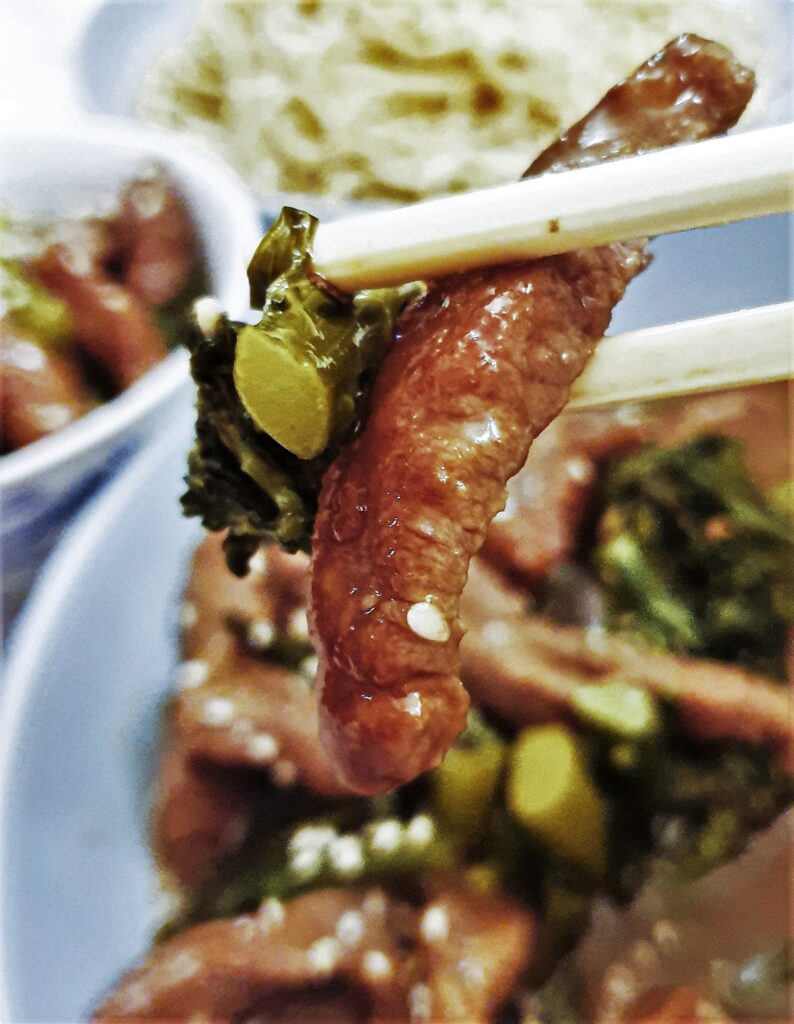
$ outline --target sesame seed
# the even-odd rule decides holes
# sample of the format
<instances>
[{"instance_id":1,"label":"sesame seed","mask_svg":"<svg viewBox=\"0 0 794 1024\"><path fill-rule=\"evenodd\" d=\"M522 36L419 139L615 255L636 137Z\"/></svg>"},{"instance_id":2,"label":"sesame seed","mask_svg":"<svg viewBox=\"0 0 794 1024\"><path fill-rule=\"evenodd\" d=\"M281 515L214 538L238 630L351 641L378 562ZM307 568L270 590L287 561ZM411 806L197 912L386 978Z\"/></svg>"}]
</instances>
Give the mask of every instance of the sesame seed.
<instances>
[{"instance_id":1,"label":"sesame seed","mask_svg":"<svg viewBox=\"0 0 794 1024\"><path fill-rule=\"evenodd\" d=\"M338 941L332 937L328 936L315 941L307 950L307 959L311 968L319 974L330 974L337 964L342 951Z\"/></svg>"},{"instance_id":2,"label":"sesame seed","mask_svg":"<svg viewBox=\"0 0 794 1024\"><path fill-rule=\"evenodd\" d=\"M329 859L334 869L340 874L346 876L355 875L363 869L364 863L361 841L353 836L344 836L331 843L328 852Z\"/></svg>"},{"instance_id":3,"label":"sesame seed","mask_svg":"<svg viewBox=\"0 0 794 1024\"><path fill-rule=\"evenodd\" d=\"M168 984L177 984L190 978L197 974L202 967L202 963L194 954L187 950L182 950L160 967L161 975Z\"/></svg>"},{"instance_id":4,"label":"sesame seed","mask_svg":"<svg viewBox=\"0 0 794 1024\"><path fill-rule=\"evenodd\" d=\"M653 924L652 935L654 941L662 953L671 953L677 948L679 941L679 934L673 923L667 919L662 919Z\"/></svg>"},{"instance_id":5,"label":"sesame seed","mask_svg":"<svg viewBox=\"0 0 794 1024\"><path fill-rule=\"evenodd\" d=\"M310 681L316 677L319 665L318 658L314 655L309 655L300 661L298 668L300 674Z\"/></svg>"},{"instance_id":6,"label":"sesame seed","mask_svg":"<svg viewBox=\"0 0 794 1024\"><path fill-rule=\"evenodd\" d=\"M229 724L234 717L235 709L234 703L227 698L215 697L206 700L204 704L201 716L202 722L208 726L217 727L223 726Z\"/></svg>"},{"instance_id":7,"label":"sesame seed","mask_svg":"<svg viewBox=\"0 0 794 1024\"><path fill-rule=\"evenodd\" d=\"M291 615L288 622L288 632L295 638L301 640L308 640L308 620L306 610L302 608L298 608Z\"/></svg>"},{"instance_id":8,"label":"sesame seed","mask_svg":"<svg viewBox=\"0 0 794 1024\"><path fill-rule=\"evenodd\" d=\"M566 461L565 468L568 475L571 479L578 483L584 483L589 481L593 475L593 468L589 459L579 456L573 456Z\"/></svg>"},{"instance_id":9,"label":"sesame seed","mask_svg":"<svg viewBox=\"0 0 794 1024\"><path fill-rule=\"evenodd\" d=\"M450 628L440 609L426 600L411 605L406 616L408 626L414 634L428 641L442 643L448 640L450 635Z\"/></svg>"},{"instance_id":10,"label":"sesame seed","mask_svg":"<svg viewBox=\"0 0 794 1024\"><path fill-rule=\"evenodd\" d=\"M271 734L265 733L260 733L250 736L245 742L246 750L255 759L260 762L269 763L277 757L279 750L279 745L277 741Z\"/></svg>"},{"instance_id":11,"label":"sesame seed","mask_svg":"<svg viewBox=\"0 0 794 1024\"><path fill-rule=\"evenodd\" d=\"M276 631L274 625L269 621L265 619L258 619L251 623L247 630L246 639L253 647L263 651L268 649L273 643L276 637Z\"/></svg>"},{"instance_id":12,"label":"sesame seed","mask_svg":"<svg viewBox=\"0 0 794 1024\"><path fill-rule=\"evenodd\" d=\"M466 985L471 988L479 988L483 986L485 982L485 974L482 962L478 959L470 957L464 957L459 961L458 966Z\"/></svg>"},{"instance_id":13,"label":"sesame seed","mask_svg":"<svg viewBox=\"0 0 794 1024\"><path fill-rule=\"evenodd\" d=\"M199 659L193 659L184 662L180 665L177 671L176 682L176 687L181 690L196 688L200 686L207 680L209 672L209 667L206 661Z\"/></svg>"},{"instance_id":14,"label":"sesame seed","mask_svg":"<svg viewBox=\"0 0 794 1024\"><path fill-rule=\"evenodd\" d=\"M607 970L604 980L604 987L612 998L627 1001L632 998L636 990L636 980L632 971L624 964L618 963L613 965Z\"/></svg>"},{"instance_id":15,"label":"sesame seed","mask_svg":"<svg viewBox=\"0 0 794 1024\"><path fill-rule=\"evenodd\" d=\"M395 819L388 819L378 823L371 831L370 845L374 851L385 853L389 853L396 849L401 840L403 830L400 822Z\"/></svg>"},{"instance_id":16,"label":"sesame seed","mask_svg":"<svg viewBox=\"0 0 794 1024\"><path fill-rule=\"evenodd\" d=\"M416 815L406 827L406 836L409 842L419 845L423 845L429 843L434 834L434 826L431 818L427 815Z\"/></svg>"},{"instance_id":17,"label":"sesame seed","mask_svg":"<svg viewBox=\"0 0 794 1024\"><path fill-rule=\"evenodd\" d=\"M306 878L316 875L319 871L321 867L321 850L318 848L307 848L299 850L292 855L289 865L291 871L296 874Z\"/></svg>"},{"instance_id":18,"label":"sesame seed","mask_svg":"<svg viewBox=\"0 0 794 1024\"><path fill-rule=\"evenodd\" d=\"M200 330L207 337L211 336L217 327L221 314L221 308L217 300L211 296L205 296L196 300L193 305L193 314Z\"/></svg>"},{"instance_id":19,"label":"sesame seed","mask_svg":"<svg viewBox=\"0 0 794 1024\"><path fill-rule=\"evenodd\" d=\"M272 774L273 780L278 786L285 787L294 784L298 775L297 766L293 763L283 759L275 762L272 769Z\"/></svg>"},{"instance_id":20,"label":"sesame seed","mask_svg":"<svg viewBox=\"0 0 794 1024\"><path fill-rule=\"evenodd\" d=\"M421 717L422 709L422 702L421 695L416 690L408 694L403 698L395 701L409 715L416 718Z\"/></svg>"},{"instance_id":21,"label":"sesame seed","mask_svg":"<svg viewBox=\"0 0 794 1024\"><path fill-rule=\"evenodd\" d=\"M388 980L393 975L393 968L391 960L382 951L373 949L366 952L362 959L362 971L368 980L375 982Z\"/></svg>"},{"instance_id":22,"label":"sesame seed","mask_svg":"<svg viewBox=\"0 0 794 1024\"><path fill-rule=\"evenodd\" d=\"M180 617L180 627L185 630L192 628L196 624L198 617L198 612L196 606L190 602L185 602L182 607Z\"/></svg>"},{"instance_id":23,"label":"sesame seed","mask_svg":"<svg viewBox=\"0 0 794 1024\"><path fill-rule=\"evenodd\" d=\"M411 1021L420 1022L430 1021L432 1009L432 994L428 986L422 983L418 983L411 988L408 994L408 1002L410 1017Z\"/></svg>"},{"instance_id":24,"label":"sesame seed","mask_svg":"<svg viewBox=\"0 0 794 1024\"><path fill-rule=\"evenodd\" d=\"M432 906L427 909L422 917L420 924L420 930L423 938L428 942L432 942L443 941L447 939L449 932L449 921L447 912L442 906Z\"/></svg>"},{"instance_id":25,"label":"sesame seed","mask_svg":"<svg viewBox=\"0 0 794 1024\"><path fill-rule=\"evenodd\" d=\"M106 284L99 287L99 298L101 305L112 312L119 313L126 313L130 306L130 296L124 289L119 286L111 284Z\"/></svg>"},{"instance_id":26,"label":"sesame seed","mask_svg":"<svg viewBox=\"0 0 794 1024\"><path fill-rule=\"evenodd\" d=\"M267 567L267 555L263 548L259 548L249 561L249 572L252 578L256 579L264 575Z\"/></svg>"},{"instance_id":27,"label":"sesame seed","mask_svg":"<svg viewBox=\"0 0 794 1024\"><path fill-rule=\"evenodd\" d=\"M346 948L350 948L358 944L363 938L365 931L365 927L364 920L361 914L355 911L346 911L338 918L336 929L336 935L341 944Z\"/></svg>"},{"instance_id":28,"label":"sesame seed","mask_svg":"<svg viewBox=\"0 0 794 1024\"><path fill-rule=\"evenodd\" d=\"M268 930L279 926L283 923L285 915L283 905L281 901L275 898L267 898L261 905L259 911L259 916L261 924Z\"/></svg>"},{"instance_id":29,"label":"sesame seed","mask_svg":"<svg viewBox=\"0 0 794 1024\"><path fill-rule=\"evenodd\" d=\"M338 834L335 828L329 825L319 825L315 826L306 826L297 830L290 838L288 847L290 851L296 851L302 849L311 849L322 850L335 840Z\"/></svg>"}]
</instances>

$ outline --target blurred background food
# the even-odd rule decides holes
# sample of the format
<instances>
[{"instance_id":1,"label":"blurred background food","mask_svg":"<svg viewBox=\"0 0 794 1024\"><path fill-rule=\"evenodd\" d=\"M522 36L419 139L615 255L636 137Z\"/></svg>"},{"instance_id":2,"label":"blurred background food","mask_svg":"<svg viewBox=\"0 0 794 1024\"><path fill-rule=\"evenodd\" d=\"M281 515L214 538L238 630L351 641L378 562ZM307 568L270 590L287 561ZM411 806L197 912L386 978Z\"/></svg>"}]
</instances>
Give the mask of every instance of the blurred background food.
<instances>
[{"instance_id":1,"label":"blurred background food","mask_svg":"<svg viewBox=\"0 0 794 1024\"><path fill-rule=\"evenodd\" d=\"M429 4L395 0L212 0L202 4L189 33L146 75L136 109L141 118L201 137L229 161L258 194L303 193L348 200L408 202L435 195L482 187L518 178L533 156L582 115L612 85L681 31L696 32L728 45L741 61L759 71L761 85L755 109L767 107L773 87L765 73L772 56L765 46L762 4L753 11L711 0L449 0Z\"/></svg>"},{"instance_id":2,"label":"blurred background food","mask_svg":"<svg viewBox=\"0 0 794 1024\"><path fill-rule=\"evenodd\" d=\"M3 394L1 446L3 454L28 445L62 428L136 382L181 341L191 302L206 291L208 280L191 216L179 191L162 169L154 165L142 169L116 194L92 196L95 205L88 213L65 210L57 221L42 221L4 211L0 292L5 311L0 320L0 384Z\"/></svg>"}]
</instances>

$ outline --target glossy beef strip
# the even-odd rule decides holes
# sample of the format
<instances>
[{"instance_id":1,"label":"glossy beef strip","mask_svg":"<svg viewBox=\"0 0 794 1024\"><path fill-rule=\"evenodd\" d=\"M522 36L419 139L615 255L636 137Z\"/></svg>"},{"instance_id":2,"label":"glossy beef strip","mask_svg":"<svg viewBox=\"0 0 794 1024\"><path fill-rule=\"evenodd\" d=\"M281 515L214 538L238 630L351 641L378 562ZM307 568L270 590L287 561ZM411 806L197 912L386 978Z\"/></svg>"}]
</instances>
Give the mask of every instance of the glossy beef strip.
<instances>
[{"instance_id":1,"label":"glossy beef strip","mask_svg":"<svg viewBox=\"0 0 794 1024\"><path fill-rule=\"evenodd\" d=\"M558 414L630 280L648 263L642 243L629 243L452 276L434 284L423 300L404 313L371 395L371 413L363 431L330 468L322 484L313 543L312 627L320 659L321 738L349 788L362 794L387 791L436 765L465 722L469 698L459 678L458 650L461 632L457 609L471 557L482 545L489 522L504 505L506 481L522 467L532 440ZM719 45L683 36L619 86L567 137L555 145L553 158L540 157L529 173L580 164L594 137L614 140L598 157L647 150L719 133L737 121L753 91L753 76Z\"/></svg>"},{"instance_id":2,"label":"glossy beef strip","mask_svg":"<svg viewBox=\"0 0 794 1024\"><path fill-rule=\"evenodd\" d=\"M426 906L417 908L388 897L380 890L327 889L307 894L284 904L269 899L257 913L196 926L159 946L142 966L128 974L96 1014L97 1020L188 1020L199 1015L217 1022L246 1019L287 994L299 995L334 980L348 985L364 1000L370 1024L436 1020L472 1024L487 1022L508 996L532 954L533 922L530 915L506 901L443 885Z\"/></svg>"},{"instance_id":3,"label":"glossy beef strip","mask_svg":"<svg viewBox=\"0 0 794 1024\"><path fill-rule=\"evenodd\" d=\"M462 650L462 676L474 700L517 725L571 717L570 706L574 691L579 686L616 679L643 687L674 705L683 725L692 735L704 739L730 738L772 746L785 763L790 763L792 737L789 696L786 687L736 666L668 653L602 631L562 625L520 611L521 592L506 586L491 569L473 563L469 583L463 595L461 612L467 628Z\"/></svg>"}]
</instances>

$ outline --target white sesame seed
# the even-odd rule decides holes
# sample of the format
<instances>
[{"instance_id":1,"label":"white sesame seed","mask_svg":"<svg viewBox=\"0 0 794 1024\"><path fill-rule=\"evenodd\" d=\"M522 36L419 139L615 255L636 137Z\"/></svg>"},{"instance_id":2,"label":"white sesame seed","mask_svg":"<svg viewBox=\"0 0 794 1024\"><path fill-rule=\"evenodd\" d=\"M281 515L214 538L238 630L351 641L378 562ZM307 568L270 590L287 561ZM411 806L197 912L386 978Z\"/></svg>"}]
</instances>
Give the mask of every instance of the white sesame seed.
<instances>
[{"instance_id":1,"label":"white sesame seed","mask_svg":"<svg viewBox=\"0 0 794 1024\"><path fill-rule=\"evenodd\" d=\"M148 1007L150 999L149 986L142 981L134 981L121 987L115 999L117 1010L124 1014L134 1014Z\"/></svg>"},{"instance_id":2,"label":"white sesame seed","mask_svg":"<svg viewBox=\"0 0 794 1024\"><path fill-rule=\"evenodd\" d=\"M420 924L420 930L423 938L428 942L437 942L446 940L449 933L449 919L446 910L440 906L430 906L423 915Z\"/></svg>"},{"instance_id":3,"label":"white sesame seed","mask_svg":"<svg viewBox=\"0 0 794 1024\"><path fill-rule=\"evenodd\" d=\"M205 701L201 715L201 719L203 723L209 726L216 727L227 725L232 721L235 711L235 705L230 699L218 697L210 698Z\"/></svg>"},{"instance_id":4,"label":"white sesame seed","mask_svg":"<svg viewBox=\"0 0 794 1024\"><path fill-rule=\"evenodd\" d=\"M99 287L99 298L101 305L112 312L119 313L126 313L130 306L130 297L128 293L120 287L114 284L106 284Z\"/></svg>"},{"instance_id":5,"label":"white sesame seed","mask_svg":"<svg viewBox=\"0 0 794 1024\"><path fill-rule=\"evenodd\" d=\"M193 314L200 330L207 337L211 336L215 330L221 315L221 308L217 300L211 296L205 296L196 300L193 305Z\"/></svg>"},{"instance_id":6,"label":"white sesame seed","mask_svg":"<svg viewBox=\"0 0 794 1024\"><path fill-rule=\"evenodd\" d=\"M298 667L299 673L307 679L311 681L314 680L317 674L319 663L317 656L313 655L309 655L301 661Z\"/></svg>"},{"instance_id":7,"label":"white sesame seed","mask_svg":"<svg viewBox=\"0 0 794 1024\"><path fill-rule=\"evenodd\" d=\"M566 461L565 468L568 475L571 479L578 483L584 483L589 481L592 477L594 472L592 464L589 459L581 456L573 456Z\"/></svg>"},{"instance_id":8,"label":"white sesame seed","mask_svg":"<svg viewBox=\"0 0 794 1024\"><path fill-rule=\"evenodd\" d=\"M315 941L307 950L307 959L311 968L319 974L330 974L337 964L342 951L338 941L332 937L328 936Z\"/></svg>"},{"instance_id":9,"label":"white sesame seed","mask_svg":"<svg viewBox=\"0 0 794 1024\"><path fill-rule=\"evenodd\" d=\"M277 741L271 734L265 733L259 733L253 735L246 739L245 744L246 749L251 756L259 762L268 763L272 762L278 755L279 751L279 745Z\"/></svg>"},{"instance_id":10,"label":"white sesame seed","mask_svg":"<svg viewBox=\"0 0 794 1024\"><path fill-rule=\"evenodd\" d=\"M362 971L368 980L375 982L388 980L393 975L393 968L391 960L382 951L373 949L366 952L362 959Z\"/></svg>"},{"instance_id":11,"label":"white sesame seed","mask_svg":"<svg viewBox=\"0 0 794 1024\"><path fill-rule=\"evenodd\" d=\"M662 953L670 953L676 950L679 943L679 935L678 931L672 922L668 919L661 919L654 924L652 930L652 936L654 941Z\"/></svg>"},{"instance_id":12,"label":"white sesame seed","mask_svg":"<svg viewBox=\"0 0 794 1024\"><path fill-rule=\"evenodd\" d=\"M302 608L298 608L291 615L288 622L288 632L295 638L299 640L308 640L308 620L306 610Z\"/></svg>"},{"instance_id":13,"label":"white sesame seed","mask_svg":"<svg viewBox=\"0 0 794 1024\"><path fill-rule=\"evenodd\" d=\"M261 905L259 911L259 916L261 924L268 930L278 927L283 923L285 915L284 908L282 902L275 898L267 898Z\"/></svg>"},{"instance_id":14,"label":"white sesame seed","mask_svg":"<svg viewBox=\"0 0 794 1024\"><path fill-rule=\"evenodd\" d=\"M209 667L207 662L201 659L193 659L184 662L180 665L177 671L176 682L176 687L180 690L192 689L200 686L207 680L209 672Z\"/></svg>"},{"instance_id":15,"label":"white sesame seed","mask_svg":"<svg viewBox=\"0 0 794 1024\"><path fill-rule=\"evenodd\" d=\"M406 836L409 842L419 845L423 845L429 843L433 837L434 833L434 826L431 818L427 815L416 815L406 827Z\"/></svg>"},{"instance_id":16,"label":"white sesame seed","mask_svg":"<svg viewBox=\"0 0 794 1024\"><path fill-rule=\"evenodd\" d=\"M370 844L373 850L384 853L389 853L396 849L401 841L403 830L399 821L395 819L387 819L374 826L370 836Z\"/></svg>"},{"instance_id":17,"label":"white sesame seed","mask_svg":"<svg viewBox=\"0 0 794 1024\"><path fill-rule=\"evenodd\" d=\"M289 786L295 783L298 773L296 765L288 760L281 759L275 762L272 768L272 774L273 780L278 786L285 787Z\"/></svg>"},{"instance_id":18,"label":"white sesame seed","mask_svg":"<svg viewBox=\"0 0 794 1024\"><path fill-rule=\"evenodd\" d=\"M328 857L333 868L340 874L344 876L351 876L357 874L363 869L364 863L361 841L354 836L343 836L332 842L328 850Z\"/></svg>"},{"instance_id":19,"label":"white sesame seed","mask_svg":"<svg viewBox=\"0 0 794 1024\"><path fill-rule=\"evenodd\" d=\"M395 702L409 715L416 718L421 717L422 709L422 702L421 695L416 691L412 691L403 698Z\"/></svg>"},{"instance_id":20,"label":"white sesame seed","mask_svg":"<svg viewBox=\"0 0 794 1024\"><path fill-rule=\"evenodd\" d=\"M362 939L365 933L365 927L364 920L361 914L355 911L346 911L338 918L336 929L336 935L341 944L348 949L358 945Z\"/></svg>"},{"instance_id":21,"label":"white sesame seed","mask_svg":"<svg viewBox=\"0 0 794 1024\"><path fill-rule=\"evenodd\" d=\"M478 959L470 957L464 957L458 962L458 967L466 985L471 988L481 988L485 982L485 974L482 962Z\"/></svg>"},{"instance_id":22,"label":"white sesame seed","mask_svg":"<svg viewBox=\"0 0 794 1024\"><path fill-rule=\"evenodd\" d=\"M432 994L428 986L422 983L418 983L411 988L408 994L408 1003L411 1022L424 1022L430 1020L432 1009Z\"/></svg>"},{"instance_id":23,"label":"white sesame seed","mask_svg":"<svg viewBox=\"0 0 794 1024\"><path fill-rule=\"evenodd\" d=\"M321 850L318 848L306 848L296 851L292 856L289 863L290 870L295 874L307 878L316 875L319 871L321 867Z\"/></svg>"},{"instance_id":24,"label":"white sesame seed","mask_svg":"<svg viewBox=\"0 0 794 1024\"><path fill-rule=\"evenodd\" d=\"M276 631L274 625L269 621L265 619L256 619L248 628L246 638L251 645L261 650L267 650L272 644L276 636Z\"/></svg>"},{"instance_id":25,"label":"white sesame seed","mask_svg":"<svg viewBox=\"0 0 794 1024\"><path fill-rule=\"evenodd\" d=\"M449 639L450 633L450 628L440 609L426 600L411 605L406 616L408 626L412 632L423 639L433 642L443 643Z\"/></svg>"},{"instance_id":26,"label":"white sesame seed","mask_svg":"<svg viewBox=\"0 0 794 1024\"><path fill-rule=\"evenodd\" d=\"M160 975L167 984L177 984L190 978L197 974L202 967L202 963L194 954L187 950L176 953L173 957L160 967Z\"/></svg>"},{"instance_id":27,"label":"white sesame seed","mask_svg":"<svg viewBox=\"0 0 794 1024\"><path fill-rule=\"evenodd\" d=\"M182 607L180 617L180 627L185 630L192 628L196 624L198 617L198 612L196 606L191 602L185 602Z\"/></svg>"},{"instance_id":28,"label":"white sesame seed","mask_svg":"<svg viewBox=\"0 0 794 1024\"><path fill-rule=\"evenodd\" d=\"M288 847L290 851L296 851L300 849L313 849L322 850L335 840L338 835L336 829L329 825L316 825L312 826L305 826L295 831L289 841Z\"/></svg>"},{"instance_id":29,"label":"white sesame seed","mask_svg":"<svg viewBox=\"0 0 794 1024\"><path fill-rule=\"evenodd\" d=\"M265 550L260 547L255 553L249 561L249 570L250 576L254 579L258 578L264 575L267 567L267 556Z\"/></svg>"}]
</instances>

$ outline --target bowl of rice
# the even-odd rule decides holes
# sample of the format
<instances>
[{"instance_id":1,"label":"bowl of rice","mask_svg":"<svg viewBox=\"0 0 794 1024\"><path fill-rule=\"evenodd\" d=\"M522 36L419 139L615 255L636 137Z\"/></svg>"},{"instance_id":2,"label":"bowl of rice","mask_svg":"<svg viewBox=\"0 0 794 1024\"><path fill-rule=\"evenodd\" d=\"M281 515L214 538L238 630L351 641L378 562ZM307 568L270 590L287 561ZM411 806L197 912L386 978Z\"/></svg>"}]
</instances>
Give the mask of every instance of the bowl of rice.
<instances>
[{"instance_id":1,"label":"bowl of rice","mask_svg":"<svg viewBox=\"0 0 794 1024\"><path fill-rule=\"evenodd\" d=\"M84 101L97 109L134 116L201 140L234 167L267 209L278 208L285 199L321 213L349 203L401 203L513 181L560 130L577 120L609 86L681 32L694 32L723 42L758 73L759 87L745 125L789 119L787 78L790 74L784 45L792 6L783 0L536 0L445 0L434 4L388 0L212 0L197 7L182 0L148 0L137 5L110 0L102 6L84 34L78 64Z\"/></svg>"}]
</instances>

